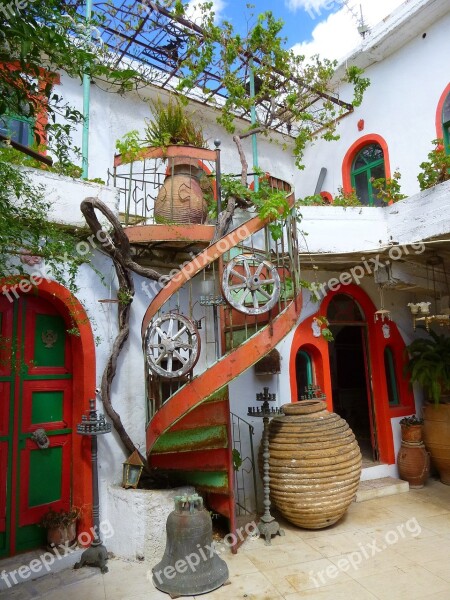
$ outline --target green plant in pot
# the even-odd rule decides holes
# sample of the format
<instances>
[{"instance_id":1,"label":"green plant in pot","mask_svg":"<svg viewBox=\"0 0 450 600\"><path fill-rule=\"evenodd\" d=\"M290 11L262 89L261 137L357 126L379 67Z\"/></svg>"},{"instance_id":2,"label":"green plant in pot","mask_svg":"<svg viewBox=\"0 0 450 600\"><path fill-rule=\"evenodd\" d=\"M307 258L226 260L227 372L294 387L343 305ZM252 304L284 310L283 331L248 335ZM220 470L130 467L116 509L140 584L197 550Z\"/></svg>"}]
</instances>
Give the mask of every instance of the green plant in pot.
<instances>
[{"instance_id":1,"label":"green plant in pot","mask_svg":"<svg viewBox=\"0 0 450 600\"><path fill-rule=\"evenodd\" d=\"M62 510L58 511L51 509L43 515L38 524L47 530L47 540L50 547L66 547L74 542L76 538L76 524L81 515L81 509L74 506L67 511Z\"/></svg>"},{"instance_id":2,"label":"green plant in pot","mask_svg":"<svg viewBox=\"0 0 450 600\"><path fill-rule=\"evenodd\" d=\"M423 408L423 436L424 442L431 455L432 461L439 473L442 483L450 486L450 336L429 331L430 338L415 339L407 348L410 358L406 368L412 383L418 383L422 386L427 397L427 401Z\"/></svg>"},{"instance_id":3,"label":"green plant in pot","mask_svg":"<svg viewBox=\"0 0 450 600\"><path fill-rule=\"evenodd\" d=\"M166 105L159 99L151 103L152 111L152 119L147 124L144 141L151 147L161 148L164 156L168 156L168 147L177 145L179 149L170 153L171 157L168 161L165 180L156 198L154 208L155 222L160 223L204 223L207 218L207 206L204 196L201 182L204 172L199 166L199 159L193 148L204 148L206 144L201 126L195 124L191 114L187 112L179 99L171 97Z\"/></svg>"}]
</instances>

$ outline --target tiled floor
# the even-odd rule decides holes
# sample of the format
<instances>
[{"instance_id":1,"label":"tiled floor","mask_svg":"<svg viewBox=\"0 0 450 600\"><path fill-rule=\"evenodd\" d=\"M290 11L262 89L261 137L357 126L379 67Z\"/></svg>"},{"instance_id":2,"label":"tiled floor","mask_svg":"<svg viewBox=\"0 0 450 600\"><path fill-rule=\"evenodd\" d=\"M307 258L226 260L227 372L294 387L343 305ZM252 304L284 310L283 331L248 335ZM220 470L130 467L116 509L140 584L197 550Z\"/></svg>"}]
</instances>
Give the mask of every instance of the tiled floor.
<instances>
[{"instance_id":1,"label":"tiled floor","mask_svg":"<svg viewBox=\"0 0 450 600\"><path fill-rule=\"evenodd\" d=\"M433 480L423 489L352 504L344 518L332 528L319 531L302 530L283 522L286 536L273 538L271 547L266 547L261 539L248 539L236 555L222 554L229 566L231 584L205 595L197 596L200 600L275 600L279 599L292 600L450 600L450 487ZM108 574L102 575L96 569L84 568L79 571L69 570L18 586L0 594L1 600L28 600L32 598L44 598L48 600L167 600L169 596L156 590L151 582L151 564L110 559Z\"/></svg>"}]
</instances>

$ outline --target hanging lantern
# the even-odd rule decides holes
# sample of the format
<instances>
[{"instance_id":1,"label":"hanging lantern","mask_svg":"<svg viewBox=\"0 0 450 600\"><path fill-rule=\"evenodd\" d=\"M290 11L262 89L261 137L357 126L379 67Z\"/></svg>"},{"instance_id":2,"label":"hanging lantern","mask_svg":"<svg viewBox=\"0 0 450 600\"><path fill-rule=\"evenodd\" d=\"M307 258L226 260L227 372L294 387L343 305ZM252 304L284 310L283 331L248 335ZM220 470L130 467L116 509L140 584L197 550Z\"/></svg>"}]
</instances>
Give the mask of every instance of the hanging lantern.
<instances>
[{"instance_id":1,"label":"hanging lantern","mask_svg":"<svg viewBox=\"0 0 450 600\"><path fill-rule=\"evenodd\" d=\"M382 285L379 285L380 301L381 306L379 310L377 310L374 314L374 321L376 324L379 320L383 323L386 321L390 321L392 320L391 313L389 310L384 308L384 300L383 289Z\"/></svg>"},{"instance_id":2,"label":"hanging lantern","mask_svg":"<svg viewBox=\"0 0 450 600\"><path fill-rule=\"evenodd\" d=\"M122 486L126 489L131 488L136 489L142 472L144 463L142 461L136 449L127 460L123 464L123 475Z\"/></svg>"}]
</instances>

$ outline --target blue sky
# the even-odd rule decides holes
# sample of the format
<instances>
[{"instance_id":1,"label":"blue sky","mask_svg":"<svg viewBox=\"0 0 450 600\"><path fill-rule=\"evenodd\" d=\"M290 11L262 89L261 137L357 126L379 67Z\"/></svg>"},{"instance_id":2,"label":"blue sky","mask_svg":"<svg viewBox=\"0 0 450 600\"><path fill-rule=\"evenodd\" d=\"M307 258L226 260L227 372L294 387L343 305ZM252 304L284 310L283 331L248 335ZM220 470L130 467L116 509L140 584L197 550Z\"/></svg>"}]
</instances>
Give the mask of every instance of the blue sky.
<instances>
[{"instance_id":1,"label":"blue sky","mask_svg":"<svg viewBox=\"0 0 450 600\"><path fill-rule=\"evenodd\" d=\"M269 10L278 18L282 18L285 22L283 33L288 39L288 47L293 47L296 52L310 56L317 53L323 57L338 59L342 58L361 43L362 39L357 31L361 6L366 23L372 27L388 15L404 1L401 0L253 0L254 10L256 14ZM245 19L250 13L246 0L213 0L218 19L223 18L232 21L238 30L240 24L245 30ZM201 0L190 0L191 6Z\"/></svg>"}]
</instances>

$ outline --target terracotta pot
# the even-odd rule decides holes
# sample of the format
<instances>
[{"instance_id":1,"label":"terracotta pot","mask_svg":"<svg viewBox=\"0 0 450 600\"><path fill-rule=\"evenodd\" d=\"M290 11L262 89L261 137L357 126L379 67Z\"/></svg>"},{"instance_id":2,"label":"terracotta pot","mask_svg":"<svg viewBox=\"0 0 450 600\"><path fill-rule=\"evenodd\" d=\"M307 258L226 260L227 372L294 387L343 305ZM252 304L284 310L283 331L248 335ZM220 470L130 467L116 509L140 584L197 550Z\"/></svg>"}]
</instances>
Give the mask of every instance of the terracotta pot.
<instances>
[{"instance_id":1,"label":"terracotta pot","mask_svg":"<svg viewBox=\"0 0 450 600\"><path fill-rule=\"evenodd\" d=\"M411 442L422 442L422 435L423 425L401 425L401 437L402 441Z\"/></svg>"},{"instance_id":2,"label":"terracotta pot","mask_svg":"<svg viewBox=\"0 0 450 600\"><path fill-rule=\"evenodd\" d=\"M54 528L47 528L47 539L49 546L56 547L70 546L74 542L76 538L76 523L75 521L66 526L62 526Z\"/></svg>"},{"instance_id":3,"label":"terracotta pot","mask_svg":"<svg viewBox=\"0 0 450 600\"><path fill-rule=\"evenodd\" d=\"M199 179L205 174L198 166L198 160L187 157L176 157L169 163L168 173L155 201L154 210L154 216L157 223L201 224L205 222L207 217L207 207Z\"/></svg>"},{"instance_id":4,"label":"terracotta pot","mask_svg":"<svg viewBox=\"0 0 450 600\"><path fill-rule=\"evenodd\" d=\"M430 467L430 457L429 452L427 452L423 443L411 442L403 442L398 454L397 461L400 478L408 482L411 488L416 489L422 488L428 479Z\"/></svg>"},{"instance_id":5,"label":"terracotta pot","mask_svg":"<svg viewBox=\"0 0 450 600\"><path fill-rule=\"evenodd\" d=\"M269 438L270 464L270 487L272 502L284 517L296 525L309 529L318 529L330 526L341 518L354 498L359 484L361 469L361 453L353 433L346 422L336 414L328 412L325 402L315 400L309 400L283 405L284 416L274 417L270 423Z\"/></svg>"},{"instance_id":6,"label":"terracotta pot","mask_svg":"<svg viewBox=\"0 0 450 600\"><path fill-rule=\"evenodd\" d=\"M440 403L439 405L430 404L423 407L423 416L424 420L423 433L423 440L427 449L430 453L432 463L436 468L439 473L441 482L450 486L450 404L444 404Z\"/></svg>"}]
</instances>

